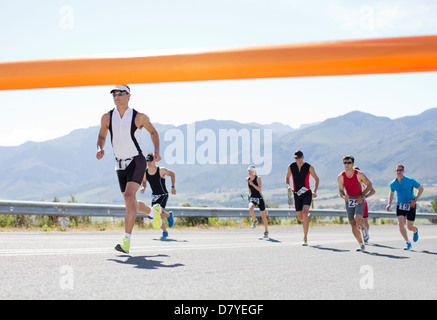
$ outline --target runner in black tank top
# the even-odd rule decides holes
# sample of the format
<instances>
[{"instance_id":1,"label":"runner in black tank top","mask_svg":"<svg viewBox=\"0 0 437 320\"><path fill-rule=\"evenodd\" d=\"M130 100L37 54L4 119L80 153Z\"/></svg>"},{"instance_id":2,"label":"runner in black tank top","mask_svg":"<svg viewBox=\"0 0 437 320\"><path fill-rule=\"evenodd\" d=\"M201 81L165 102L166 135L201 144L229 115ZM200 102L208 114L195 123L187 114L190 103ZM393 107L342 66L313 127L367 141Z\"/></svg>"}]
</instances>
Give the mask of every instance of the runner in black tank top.
<instances>
[{"instance_id":1,"label":"runner in black tank top","mask_svg":"<svg viewBox=\"0 0 437 320\"><path fill-rule=\"evenodd\" d=\"M259 207L263 222L264 222L265 230L263 238L268 238L269 236L268 229L268 225L265 208L265 204L262 196L261 189L262 189L261 178L256 175L255 166L252 165L248 167L249 177L245 179L248 184L249 192L249 211L253 221L252 224L252 228L256 227L257 222L254 210L255 206Z\"/></svg>"},{"instance_id":2,"label":"runner in black tank top","mask_svg":"<svg viewBox=\"0 0 437 320\"><path fill-rule=\"evenodd\" d=\"M167 213L165 210L168 198L168 193L165 182L165 177L170 175L172 183L171 192L174 196L176 194L175 183L175 174L168 169L156 166L156 161L150 152L146 157L148 167L145 172L141 187L141 193L144 193L148 182L152 190L152 207L158 203L162 209L160 217L167 218L168 225L171 229L174 223L173 214L171 211ZM138 211L148 214L150 213L150 208L143 201L138 201ZM164 239L168 237L168 232L164 223L162 223L161 227L163 231L162 238Z\"/></svg>"},{"instance_id":3,"label":"runner in black tank top","mask_svg":"<svg viewBox=\"0 0 437 320\"><path fill-rule=\"evenodd\" d=\"M305 190L306 189L309 190L310 188L309 184L310 170L311 165L307 163L303 163L302 168L301 166L300 170L296 162L294 162L289 165L292 174L293 184L293 191L296 193L302 190L302 194ZM302 188L305 188L303 191Z\"/></svg>"},{"instance_id":4,"label":"runner in black tank top","mask_svg":"<svg viewBox=\"0 0 437 320\"><path fill-rule=\"evenodd\" d=\"M149 183L152 190L152 194L155 195L168 195L168 192L166 188L165 182L165 178L163 178L160 174L160 168L161 167L157 166L156 171L153 175L149 174L149 168L146 169L146 178Z\"/></svg>"},{"instance_id":5,"label":"runner in black tank top","mask_svg":"<svg viewBox=\"0 0 437 320\"><path fill-rule=\"evenodd\" d=\"M249 177L248 186L250 190L250 197L253 198L257 198L261 199L263 198L260 191L258 191L254 186L259 187L257 181L258 177L256 174L252 182ZM265 210L265 206L263 209L259 208L262 210ZM253 183L250 183L251 182Z\"/></svg>"},{"instance_id":6,"label":"runner in black tank top","mask_svg":"<svg viewBox=\"0 0 437 320\"><path fill-rule=\"evenodd\" d=\"M307 246L307 236L309 228L309 211L312 199L316 197L316 193L319 183L319 179L315 172L314 168L309 164L303 161L304 157L301 150L296 151L294 156L295 162L291 163L288 167L285 181L289 192L293 191L296 213L299 220L303 222L304 237L302 245ZM309 181L311 175L315 181L315 187L313 192L311 191ZM290 177L292 177L293 182L293 186L290 186Z\"/></svg>"}]
</instances>

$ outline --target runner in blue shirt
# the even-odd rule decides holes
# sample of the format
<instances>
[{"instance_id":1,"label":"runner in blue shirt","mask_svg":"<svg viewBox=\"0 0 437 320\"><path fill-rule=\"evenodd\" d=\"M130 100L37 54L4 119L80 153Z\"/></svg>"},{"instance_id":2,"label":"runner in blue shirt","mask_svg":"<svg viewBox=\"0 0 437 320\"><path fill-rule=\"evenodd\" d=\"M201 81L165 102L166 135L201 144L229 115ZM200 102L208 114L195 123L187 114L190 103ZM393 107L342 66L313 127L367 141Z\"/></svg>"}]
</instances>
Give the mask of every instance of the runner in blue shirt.
<instances>
[{"instance_id":1,"label":"runner in blue shirt","mask_svg":"<svg viewBox=\"0 0 437 320\"><path fill-rule=\"evenodd\" d=\"M403 250L409 250L412 246L408 238L407 232L405 228L405 219L406 217L408 230L414 232L413 239L414 243L418 241L418 229L414 224L416 213L416 203L423 192L424 188L415 180L404 175L404 166L401 164L397 164L395 170L397 177L390 184L390 188L389 199L387 207L387 211L389 211L393 200L394 194L396 191L398 200L397 203L396 213L399 224L399 230L406 242L406 246ZM418 192L416 196L414 194L414 188L418 189Z\"/></svg>"}]
</instances>

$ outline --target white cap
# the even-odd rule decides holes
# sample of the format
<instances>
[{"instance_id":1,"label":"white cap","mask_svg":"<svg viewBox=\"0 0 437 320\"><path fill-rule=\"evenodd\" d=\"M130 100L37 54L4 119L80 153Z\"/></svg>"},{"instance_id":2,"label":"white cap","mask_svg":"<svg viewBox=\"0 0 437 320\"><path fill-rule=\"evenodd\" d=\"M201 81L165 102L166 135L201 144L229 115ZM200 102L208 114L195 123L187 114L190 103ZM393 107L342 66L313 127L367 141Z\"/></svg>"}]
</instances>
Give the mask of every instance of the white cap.
<instances>
[{"instance_id":1,"label":"white cap","mask_svg":"<svg viewBox=\"0 0 437 320\"><path fill-rule=\"evenodd\" d=\"M255 166L254 165L251 165L246 169L250 171L255 171Z\"/></svg>"},{"instance_id":2,"label":"white cap","mask_svg":"<svg viewBox=\"0 0 437 320\"><path fill-rule=\"evenodd\" d=\"M112 93L112 92L116 90L121 91L126 91L129 95L130 93L130 88L125 85L114 85L111 90L110 92Z\"/></svg>"}]
</instances>

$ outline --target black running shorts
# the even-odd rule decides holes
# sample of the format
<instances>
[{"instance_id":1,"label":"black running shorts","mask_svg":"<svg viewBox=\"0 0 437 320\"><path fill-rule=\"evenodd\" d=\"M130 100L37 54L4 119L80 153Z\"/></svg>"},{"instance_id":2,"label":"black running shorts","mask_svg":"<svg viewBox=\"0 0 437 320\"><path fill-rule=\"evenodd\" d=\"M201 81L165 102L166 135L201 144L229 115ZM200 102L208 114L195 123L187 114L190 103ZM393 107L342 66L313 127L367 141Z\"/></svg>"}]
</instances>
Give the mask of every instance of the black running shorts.
<instances>
[{"instance_id":1,"label":"black running shorts","mask_svg":"<svg viewBox=\"0 0 437 320\"><path fill-rule=\"evenodd\" d=\"M298 212L302 211L304 205L311 205L312 197L312 192L310 189L303 194L299 196L295 193L294 192L295 210Z\"/></svg>"},{"instance_id":2,"label":"black running shorts","mask_svg":"<svg viewBox=\"0 0 437 320\"><path fill-rule=\"evenodd\" d=\"M158 204L162 207L161 208L165 209L168 198L168 194L153 195L152 193L152 208L153 206L153 205Z\"/></svg>"},{"instance_id":3,"label":"black running shorts","mask_svg":"<svg viewBox=\"0 0 437 320\"><path fill-rule=\"evenodd\" d=\"M258 198L250 197L249 202L254 203L256 207L257 205L260 210L261 211L265 211L266 207L265 208L265 203L262 197L260 198Z\"/></svg>"},{"instance_id":4,"label":"black running shorts","mask_svg":"<svg viewBox=\"0 0 437 320\"><path fill-rule=\"evenodd\" d=\"M405 216L407 220L411 221L415 221L416 213L416 207L410 207L410 210L401 210L398 204L396 210L396 215L399 216Z\"/></svg>"},{"instance_id":5,"label":"black running shorts","mask_svg":"<svg viewBox=\"0 0 437 320\"><path fill-rule=\"evenodd\" d=\"M134 157L131 163L127 166L125 170L116 170L117 174L120 188L121 192L124 193L128 182L135 182L141 184L144 176L147 165L147 163L143 154Z\"/></svg>"}]
</instances>

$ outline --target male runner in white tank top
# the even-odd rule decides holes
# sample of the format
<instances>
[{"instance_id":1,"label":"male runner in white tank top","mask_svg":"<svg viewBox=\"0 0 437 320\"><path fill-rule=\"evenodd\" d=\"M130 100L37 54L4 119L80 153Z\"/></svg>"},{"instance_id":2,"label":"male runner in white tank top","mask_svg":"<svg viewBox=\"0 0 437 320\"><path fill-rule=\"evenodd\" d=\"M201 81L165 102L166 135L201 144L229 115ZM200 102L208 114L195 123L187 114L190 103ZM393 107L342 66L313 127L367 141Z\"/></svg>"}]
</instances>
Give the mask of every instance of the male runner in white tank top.
<instances>
[{"instance_id":1,"label":"male runner in white tank top","mask_svg":"<svg viewBox=\"0 0 437 320\"><path fill-rule=\"evenodd\" d=\"M154 146L154 158L161 159L159 152L159 137L158 133L150 121L149 117L130 108L128 104L131 96L130 89L127 85L116 85L111 90L116 108L103 115L101 119L101 127L98 135L97 144L97 151L96 158L100 160L104 155L104 147L108 131L110 132L116 163L117 174L121 191L123 195L126 207L125 220L125 234L121 243L117 245L115 249L128 254L130 247L130 240L135 221L137 210L137 205L136 194L141 184L146 167L146 162L141 150L139 140L141 128L145 128L149 132ZM161 220L160 219L160 214L155 215Z\"/></svg>"}]
</instances>

